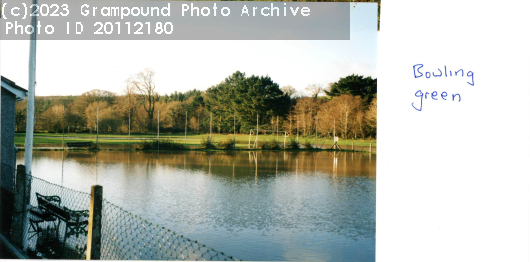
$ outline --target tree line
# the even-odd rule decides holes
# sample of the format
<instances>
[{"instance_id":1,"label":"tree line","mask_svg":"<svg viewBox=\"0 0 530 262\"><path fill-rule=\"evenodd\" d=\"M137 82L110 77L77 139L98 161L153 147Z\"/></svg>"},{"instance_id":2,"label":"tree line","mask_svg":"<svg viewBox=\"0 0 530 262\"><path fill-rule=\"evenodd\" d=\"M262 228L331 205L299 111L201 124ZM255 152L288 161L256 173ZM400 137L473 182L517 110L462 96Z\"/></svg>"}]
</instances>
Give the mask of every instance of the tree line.
<instances>
[{"instance_id":1,"label":"tree line","mask_svg":"<svg viewBox=\"0 0 530 262\"><path fill-rule=\"evenodd\" d=\"M375 138L377 122L377 80L354 74L342 78L324 87L319 84L310 85L305 88L309 96L297 92L290 86L281 87L268 76L250 76L238 71L227 77L222 82L203 91L195 90L161 95L156 91L155 73L148 68L127 78L125 87L121 94L95 89L77 96L36 97L35 112L36 118L35 131L61 133L64 121L65 132L95 132L99 116L99 132L103 134L128 134L130 125L131 133L156 133L160 120L160 132L171 133L183 133L186 125L188 134L210 132L210 120L214 133L238 133L247 134L259 124L259 130L283 130L296 137L297 127L301 136L312 136L317 132L319 136L332 136L334 132L340 138ZM16 104L16 132L25 132L27 103L21 102Z\"/></svg>"}]
</instances>

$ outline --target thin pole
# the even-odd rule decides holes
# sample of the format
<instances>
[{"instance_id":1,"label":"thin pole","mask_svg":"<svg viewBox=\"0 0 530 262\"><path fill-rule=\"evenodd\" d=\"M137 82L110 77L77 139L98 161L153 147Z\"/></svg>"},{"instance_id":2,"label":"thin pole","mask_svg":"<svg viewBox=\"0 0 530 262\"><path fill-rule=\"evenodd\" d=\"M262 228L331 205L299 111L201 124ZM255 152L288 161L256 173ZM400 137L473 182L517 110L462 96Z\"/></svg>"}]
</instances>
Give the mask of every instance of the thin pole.
<instances>
[{"instance_id":1,"label":"thin pole","mask_svg":"<svg viewBox=\"0 0 530 262\"><path fill-rule=\"evenodd\" d=\"M158 123L157 132L157 141L158 151L159 149L159 126L160 128L159 121L159 111L158 109L158 114L157 119Z\"/></svg>"},{"instance_id":2,"label":"thin pole","mask_svg":"<svg viewBox=\"0 0 530 262\"><path fill-rule=\"evenodd\" d=\"M98 100L97 115L97 125L96 127L97 131L96 146L96 150L100 149L99 148L98 140L99 138L99 102ZM97 160L97 156L96 154L96 158Z\"/></svg>"},{"instance_id":3,"label":"thin pole","mask_svg":"<svg viewBox=\"0 0 530 262\"><path fill-rule=\"evenodd\" d=\"M185 141L184 145L186 145L187 135L187 112L186 110L186 114L185 129Z\"/></svg>"},{"instance_id":4,"label":"thin pole","mask_svg":"<svg viewBox=\"0 0 530 262\"><path fill-rule=\"evenodd\" d=\"M316 142L316 146L318 146L318 131L317 126L318 128L317 122L317 118L315 118L315 134Z\"/></svg>"},{"instance_id":5,"label":"thin pole","mask_svg":"<svg viewBox=\"0 0 530 262\"><path fill-rule=\"evenodd\" d=\"M277 115L277 142L279 139L279 118Z\"/></svg>"},{"instance_id":6,"label":"thin pole","mask_svg":"<svg viewBox=\"0 0 530 262\"><path fill-rule=\"evenodd\" d=\"M98 183L98 155L99 151L96 151L96 168L95 166L96 170L96 186Z\"/></svg>"},{"instance_id":7,"label":"thin pole","mask_svg":"<svg viewBox=\"0 0 530 262\"><path fill-rule=\"evenodd\" d=\"M62 129L63 133L62 138L62 149L64 152L64 109L65 111L64 107L64 103L63 105L63 109L62 118Z\"/></svg>"},{"instance_id":8,"label":"thin pole","mask_svg":"<svg viewBox=\"0 0 530 262\"><path fill-rule=\"evenodd\" d=\"M27 175L31 175L32 165L31 167L32 161L33 139L35 112L35 98L36 76L36 49L37 39L36 30L34 30L30 38L29 72L28 94L27 111L26 131L25 150L25 169ZM31 21L33 28L37 28L37 17L32 15ZM32 11L35 12L37 11L37 0L33 0L33 6Z\"/></svg>"},{"instance_id":9,"label":"thin pole","mask_svg":"<svg viewBox=\"0 0 530 262\"><path fill-rule=\"evenodd\" d=\"M249 135L249 142L248 147L250 150L250 146L251 138L252 130L250 130Z\"/></svg>"},{"instance_id":10,"label":"thin pole","mask_svg":"<svg viewBox=\"0 0 530 262\"><path fill-rule=\"evenodd\" d=\"M129 132L128 137L129 151L131 150L130 140L131 126L131 114L130 105L129 108Z\"/></svg>"},{"instance_id":11,"label":"thin pole","mask_svg":"<svg viewBox=\"0 0 530 262\"><path fill-rule=\"evenodd\" d=\"M298 143L298 116L296 116L296 143Z\"/></svg>"},{"instance_id":12,"label":"thin pole","mask_svg":"<svg viewBox=\"0 0 530 262\"><path fill-rule=\"evenodd\" d=\"M63 186L64 174L64 150L63 148L62 155L62 165L61 180L61 186Z\"/></svg>"},{"instance_id":13,"label":"thin pole","mask_svg":"<svg viewBox=\"0 0 530 262\"><path fill-rule=\"evenodd\" d=\"M333 128L334 128L333 131L333 137L334 145L331 147L334 148L336 149L337 148L336 144L337 146L337 141L335 139L335 119L334 117L334 121Z\"/></svg>"},{"instance_id":14,"label":"thin pole","mask_svg":"<svg viewBox=\"0 0 530 262\"><path fill-rule=\"evenodd\" d=\"M211 150L212 142L212 112L210 112L210 139L209 143L210 142L209 144Z\"/></svg>"},{"instance_id":15,"label":"thin pole","mask_svg":"<svg viewBox=\"0 0 530 262\"><path fill-rule=\"evenodd\" d=\"M234 112L234 141L235 143L236 129L236 117Z\"/></svg>"},{"instance_id":16,"label":"thin pole","mask_svg":"<svg viewBox=\"0 0 530 262\"><path fill-rule=\"evenodd\" d=\"M333 132L334 140L335 138L335 117L334 119L334 123L333 128L334 126Z\"/></svg>"},{"instance_id":17,"label":"thin pole","mask_svg":"<svg viewBox=\"0 0 530 262\"><path fill-rule=\"evenodd\" d=\"M259 139L258 141L259 135L259 114L257 114L257 126L256 141L256 147L255 145L256 149L258 147Z\"/></svg>"},{"instance_id":18,"label":"thin pole","mask_svg":"<svg viewBox=\"0 0 530 262\"><path fill-rule=\"evenodd\" d=\"M289 133L293 132L292 131L292 108L290 108L289 119Z\"/></svg>"}]
</instances>

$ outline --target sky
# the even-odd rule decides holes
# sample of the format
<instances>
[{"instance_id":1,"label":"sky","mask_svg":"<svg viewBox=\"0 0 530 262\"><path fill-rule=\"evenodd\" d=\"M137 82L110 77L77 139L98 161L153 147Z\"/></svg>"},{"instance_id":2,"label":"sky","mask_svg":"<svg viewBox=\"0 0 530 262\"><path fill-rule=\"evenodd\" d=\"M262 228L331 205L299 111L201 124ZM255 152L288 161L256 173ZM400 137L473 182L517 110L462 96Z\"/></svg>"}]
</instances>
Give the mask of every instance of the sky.
<instances>
[{"instance_id":1,"label":"sky","mask_svg":"<svg viewBox=\"0 0 530 262\"><path fill-rule=\"evenodd\" d=\"M358 4L351 9L350 30L350 40L288 41L267 40L263 41L128 41L39 41L37 45L36 96L77 95L95 89L107 90L119 94L123 94L125 82L130 76L139 72L146 68L151 68L155 73L156 90L161 94L169 94L176 91L183 92L194 89L204 90L221 82L237 70L250 75L267 75L281 86L291 85L299 92L305 94L305 87L312 84L321 84L325 87L329 84L353 73L376 78L377 32L376 4ZM1 40L0 45L0 66L1 74L27 89L28 80L29 41Z\"/></svg>"}]
</instances>

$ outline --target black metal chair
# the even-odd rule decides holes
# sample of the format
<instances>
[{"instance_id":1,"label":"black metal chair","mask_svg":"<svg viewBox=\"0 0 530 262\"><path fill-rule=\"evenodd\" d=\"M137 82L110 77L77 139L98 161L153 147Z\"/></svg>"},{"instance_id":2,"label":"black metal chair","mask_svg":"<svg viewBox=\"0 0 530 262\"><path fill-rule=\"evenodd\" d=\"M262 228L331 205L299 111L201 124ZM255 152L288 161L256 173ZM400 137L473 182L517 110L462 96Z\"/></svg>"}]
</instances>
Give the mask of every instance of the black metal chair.
<instances>
[{"instance_id":1,"label":"black metal chair","mask_svg":"<svg viewBox=\"0 0 530 262\"><path fill-rule=\"evenodd\" d=\"M35 236L39 237L40 233L42 233L43 229L42 231L41 223L46 222L53 222L57 220L51 213L44 210L40 208L34 206L30 206L28 216L30 227L28 231L28 234L30 234L29 239L33 238Z\"/></svg>"}]
</instances>

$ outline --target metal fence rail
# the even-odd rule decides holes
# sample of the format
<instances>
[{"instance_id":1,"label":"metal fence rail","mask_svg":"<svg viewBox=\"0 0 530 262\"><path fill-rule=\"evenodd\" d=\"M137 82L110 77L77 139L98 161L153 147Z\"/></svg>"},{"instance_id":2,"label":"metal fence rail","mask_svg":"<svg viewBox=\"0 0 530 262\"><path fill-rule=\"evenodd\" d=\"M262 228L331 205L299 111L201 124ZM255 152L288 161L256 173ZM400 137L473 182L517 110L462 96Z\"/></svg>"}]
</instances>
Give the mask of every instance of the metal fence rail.
<instances>
[{"instance_id":1,"label":"metal fence rail","mask_svg":"<svg viewBox=\"0 0 530 262\"><path fill-rule=\"evenodd\" d=\"M103 199L101 251L101 259L110 260L199 260L232 261L238 260L183 236L168 229L151 223ZM69 231L66 225L68 220L53 219L42 221L31 215L31 208L38 211L39 204L36 194L47 196L57 196L60 201L60 207L73 211L90 210L90 194L74 190L34 177L29 177L26 190L30 192L28 214L23 232L23 249L30 258L41 257L55 259L86 259L87 241L87 233L82 230L78 233Z\"/></svg>"}]
</instances>

